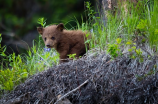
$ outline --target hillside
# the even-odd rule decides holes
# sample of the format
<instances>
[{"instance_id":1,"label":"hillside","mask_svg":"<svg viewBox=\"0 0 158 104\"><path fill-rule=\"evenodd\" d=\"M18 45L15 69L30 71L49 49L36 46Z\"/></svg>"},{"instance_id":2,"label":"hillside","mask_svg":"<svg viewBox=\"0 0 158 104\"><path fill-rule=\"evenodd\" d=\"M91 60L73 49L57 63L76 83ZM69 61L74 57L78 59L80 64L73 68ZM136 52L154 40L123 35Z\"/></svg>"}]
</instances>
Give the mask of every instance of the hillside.
<instances>
[{"instance_id":1,"label":"hillside","mask_svg":"<svg viewBox=\"0 0 158 104\"><path fill-rule=\"evenodd\" d=\"M73 104L124 104L130 104L132 103L137 104L152 103L157 103L158 99L158 77L157 71L158 57L143 58L143 62L139 62L138 58L134 59L130 59L126 53L121 57L111 60L109 55L104 52L100 53L95 51L95 54L91 54L86 57L73 61L63 64L58 65L33 76L18 86L9 94L4 96L0 101L1 104L42 104L54 104L57 100L57 96L60 95L62 96L71 91L71 93L67 94L66 99L70 101ZM56 103L59 104L65 104L63 103ZM80 88L76 87L80 86ZM73 89L78 88L75 90Z\"/></svg>"}]
</instances>

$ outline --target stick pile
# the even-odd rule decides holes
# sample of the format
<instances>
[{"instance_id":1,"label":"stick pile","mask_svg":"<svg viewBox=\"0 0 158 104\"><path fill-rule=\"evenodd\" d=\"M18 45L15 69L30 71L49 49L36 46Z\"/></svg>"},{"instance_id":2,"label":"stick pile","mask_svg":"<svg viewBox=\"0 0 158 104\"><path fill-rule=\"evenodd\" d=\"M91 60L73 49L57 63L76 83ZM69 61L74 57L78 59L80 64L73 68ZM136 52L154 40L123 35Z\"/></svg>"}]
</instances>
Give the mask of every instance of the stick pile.
<instances>
[{"instance_id":1,"label":"stick pile","mask_svg":"<svg viewBox=\"0 0 158 104\"><path fill-rule=\"evenodd\" d=\"M152 104L158 102L158 72L157 74L158 68L157 69L158 61L158 57L143 58L143 62L139 62L139 59L131 59L125 56L119 57L113 60L111 60L109 55L103 53L101 54L84 57L80 59L59 65L51 68L43 72L33 76L26 81L22 84L16 87L14 91L0 99L0 104L60 104L65 104L63 103L59 103L63 100L67 100L73 104L131 104L139 104L148 103ZM56 97L60 95L60 98Z\"/></svg>"}]
</instances>

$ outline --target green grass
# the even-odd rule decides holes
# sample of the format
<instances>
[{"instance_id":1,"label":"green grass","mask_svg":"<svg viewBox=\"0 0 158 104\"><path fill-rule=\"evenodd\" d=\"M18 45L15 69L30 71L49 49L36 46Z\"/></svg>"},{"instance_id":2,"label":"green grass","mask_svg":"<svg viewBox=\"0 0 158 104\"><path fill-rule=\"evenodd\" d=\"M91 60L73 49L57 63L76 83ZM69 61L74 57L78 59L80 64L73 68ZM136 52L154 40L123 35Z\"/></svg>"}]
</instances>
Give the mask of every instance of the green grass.
<instances>
[{"instance_id":1,"label":"green grass","mask_svg":"<svg viewBox=\"0 0 158 104\"><path fill-rule=\"evenodd\" d=\"M121 48L123 48L127 46L129 46L129 52L135 52L135 54L132 54L131 58L135 58L138 57L142 58L142 53L141 49L137 48L137 45L135 40L137 37L141 37L145 39L145 44L150 46L152 50L157 50L158 42L158 11L157 13L158 7L158 1L154 0L154 2L146 2L149 0L139 0L138 4L135 7L133 3L126 2L127 6L127 12L126 14L125 9L120 6L118 6L119 9L113 14L109 11L106 12L107 20L106 27L104 24L102 20L101 21L101 16L95 16L96 13L91 6L90 2L86 2L86 7L87 9L85 11L88 17L86 22L81 21L83 22L81 24L76 20L77 25L77 29L79 29L87 32L87 38L90 33L92 38L87 40L88 41L85 42L90 44L90 49L97 48L101 49L102 50L107 50L108 53L114 58L122 55L122 51ZM33 45L33 47L29 49L27 54L23 55L18 55L17 57L14 53L10 55L9 56L5 54L6 46L2 47L1 44L0 45L1 66L0 67L0 91L1 95L7 91L11 91L14 87L23 82L30 76L31 76L48 68L53 66L54 65L58 64L59 56L55 51L56 50L51 50L51 52L44 52L43 46L42 44L43 42L40 37L39 41L37 42L38 43ZM39 18L38 23L42 25L41 26L45 27L46 23L45 19L43 18ZM2 39L0 34L0 43L1 43ZM89 32L87 31L93 30L93 32ZM81 16L82 20L84 19ZM143 45L143 41L141 41L142 43Z\"/></svg>"},{"instance_id":2,"label":"green grass","mask_svg":"<svg viewBox=\"0 0 158 104\"><path fill-rule=\"evenodd\" d=\"M118 5L118 9L116 10L115 14L111 13L110 11L106 11L106 15L108 19L107 18L106 27L103 22L104 21L99 21L101 20L101 16L97 17L95 16L96 12L92 10L91 4L88 2L86 2L86 6L87 8L86 13L88 14L88 18L86 23L82 23L80 26L78 23L78 28L84 30L89 30L93 29L92 38L90 43L91 49L94 48L99 48L103 49L103 50L108 48L108 44L113 44L115 43L117 38L122 38L122 44L126 44L126 42L130 40L136 43L136 38L140 37L144 39L140 40L137 40L138 41L144 42L145 44L150 46L153 50L157 49L158 43L158 36L157 38L158 32L158 11L157 13L158 7L158 1L156 0L151 1L145 0L139 0L136 6L135 4L134 4L130 2L125 2L127 8L125 10L124 6L122 6Z\"/></svg>"},{"instance_id":3,"label":"green grass","mask_svg":"<svg viewBox=\"0 0 158 104\"><path fill-rule=\"evenodd\" d=\"M8 56L5 54L5 50L3 50L7 47L0 47L1 51L0 50L1 61L0 78L0 93L2 94L6 92L7 91L11 91L17 85L25 81L28 77L33 75L37 73L47 69L52 66L58 64L59 57L58 52L57 54L55 50L52 50L48 52L44 52L44 49L40 43L39 41L38 44L34 45L33 46L33 47L29 49L27 54L23 55L20 55L16 56L15 53L12 54ZM0 39L2 40L1 36Z\"/></svg>"}]
</instances>

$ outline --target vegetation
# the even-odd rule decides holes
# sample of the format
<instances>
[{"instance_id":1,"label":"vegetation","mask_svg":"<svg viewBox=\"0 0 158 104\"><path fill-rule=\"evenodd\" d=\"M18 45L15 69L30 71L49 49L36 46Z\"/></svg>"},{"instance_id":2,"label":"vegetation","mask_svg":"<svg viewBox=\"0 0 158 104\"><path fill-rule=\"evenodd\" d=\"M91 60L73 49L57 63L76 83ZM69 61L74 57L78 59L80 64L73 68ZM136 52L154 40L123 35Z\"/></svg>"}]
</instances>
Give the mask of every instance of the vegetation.
<instances>
[{"instance_id":1,"label":"vegetation","mask_svg":"<svg viewBox=\"0 0 158 104\"><path fill-rule=\"evenodd\" d=\"M139 0L137 5L132 4L126 1L127 7L128 8L124 8L119 6L114 15L111 11L107 11L107 22L105 26L100 17L95 15L96 13L91 6L90 2L86 2L86 8L87 6L86 12L88 16L87 22L83 22L83 17L81 25L77 20L78 29L85 30L91 30L91 35L93 37L85 42L90 44L90 49L97 48L102 50L106 50L110 54L113 59L123 54L123 48L128 47L128 52L133 54L130 55L131 58L139 58L142 63L143 59L142 50L139 44L146 45L150 46L152 50L156 53L158 44L158 16L157 9L158 11L158 1L156 0L152 2L148 2L148 0ZM54 50L50 50L42 47L41 36L38 43L28 50L28 54L16 56L14 53L8 56L5 53L6 47L1 47L0 43L0 56L1 60L0 79L0 88L1 94L6 91L10 91L17 85L25 80L25 79L34 74L44 70L58 63L59 56ZM44 18L39 18L38 22L42 27L46 26L46 22ZM70 58L74 58L75 54L71 54L73 55L69 55ZM2 38L0 34L0 42L1 44ZM88 32L87 36L88 38L89 34Z\"/></svg>"},{"instance_id":2,"label":"vegetation","mask_svg":"<svg viewBox=\"0 0 158 104\"><path fill-rule=\"evenodd\" d=\"M39 41L38 45L34 45L28 52L28 54L22 55L20 55L16 56L15 53L12 54L8 56L5 53L5 51L6 47L1 47L0 48L1 63L0 76L0 89L1 93L4 91L11 91L14 87L15 86L22 82L27 78L32 75L34 75L34 74L44 70L48 68L49 67L53 66L53 65L58 63L58 57L59 59L58 53L54 52L53 50L49 50L49 52L47 48L40 47L41 45ZM0 37L0 40L2 40L2 37ZM0 45L1 46L1 43Z\"/></svg>"},{"instance_id":3,"label":"vegetation","mask_svg":"<svg viewBox=\"0 0 158 104\"><path fill-rule=\"evenodd\" d=\"M154 1L143 0L139 0L137 4L132 3L127 1L122 4L118 5L118 7L115 11L115 15L114 13L110 11L106 11L107 20L106 27L103 22L104 21L99 21L103 18L100 17L102 16L98 17L95 16L96 12L94 12L90 6L90 2L86 2L87 12L89 17L87 23L83 23L80 28L82 29L86 26L86 29L93 29L91 44L91 48L95 48L97 47L102 49L103 50L107 50L109 54L113 57L121 56L122 52L125 47L128 47L128 52L136 52L130 57L134 58L138 57L141 58L142 56L142 51L141 46L148 46L150 47L152 51L157 52L157 46L158 46L157 42L158 22L157 24L158 18L157 20L158 13L155 12L158 8L157 3L158 5L158 1L154 0ZM151 50L145 50L148 52ZM122 5L126 5L127 6L122 6Z\"/></svg>"}]
</instances>

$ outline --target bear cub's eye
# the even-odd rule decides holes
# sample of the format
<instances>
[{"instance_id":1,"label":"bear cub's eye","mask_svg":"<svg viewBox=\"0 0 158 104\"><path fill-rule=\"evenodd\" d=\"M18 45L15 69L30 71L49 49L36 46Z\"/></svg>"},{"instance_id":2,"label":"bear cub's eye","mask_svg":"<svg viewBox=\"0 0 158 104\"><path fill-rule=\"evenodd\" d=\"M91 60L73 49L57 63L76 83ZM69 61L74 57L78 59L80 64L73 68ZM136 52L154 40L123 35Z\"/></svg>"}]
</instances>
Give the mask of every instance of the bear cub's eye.
<instances>
[{"instance_id":1,"label":"bear cub's eye","mask_svg":"<svg viewBox=\"0 0 158 104\"><path fill-rule=\"evenodd\" d=\"M43 39L46 41L46 38Z\"/></svg>"},{"instance_id":2,"label":"bear cub's eye","mask_svg":"<svg viewBox=\"0 0 158 104\"><path fill-rule=\"evenodd\" d=\"M52 40L55 40L55 37L51 37Z\"/></svg>"}]
</instances>

